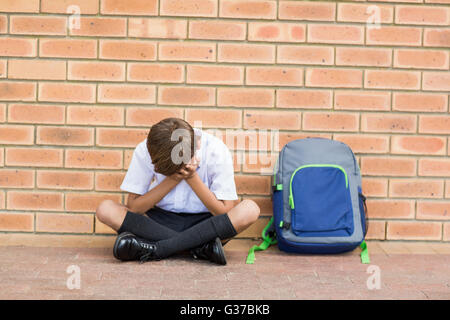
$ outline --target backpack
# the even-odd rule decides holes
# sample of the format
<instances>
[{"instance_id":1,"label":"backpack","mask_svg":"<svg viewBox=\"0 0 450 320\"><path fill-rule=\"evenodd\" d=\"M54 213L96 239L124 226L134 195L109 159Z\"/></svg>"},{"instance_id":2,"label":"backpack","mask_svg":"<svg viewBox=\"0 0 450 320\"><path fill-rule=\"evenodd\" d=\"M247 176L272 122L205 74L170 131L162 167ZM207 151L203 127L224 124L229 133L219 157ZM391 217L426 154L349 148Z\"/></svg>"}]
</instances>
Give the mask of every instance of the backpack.
<instances>
[{"instance_id":1,"label":"backpack","mask_svg":"<svg viewBox=\"0 0 450 320\"><path fill-rule=\"evenodd\" d=\"M367 210L365 203L366 197L362 194L360 169L352 151L345 143L333 140L321 138L307 138L292 141L286 144L280 152L277 164L274 169L272 188L273 216L262 232L263 241L259 246L255 246L250 249L247 259L247 263L253 263L255 258L254 252L267 249L270 245L277 244L280 250L291 253L326 254L340 253L353 250L358 246L362 248L361 257L362 263L370 263L366 244L364 239L368 229Z\"/></svg>"}]
</instances>

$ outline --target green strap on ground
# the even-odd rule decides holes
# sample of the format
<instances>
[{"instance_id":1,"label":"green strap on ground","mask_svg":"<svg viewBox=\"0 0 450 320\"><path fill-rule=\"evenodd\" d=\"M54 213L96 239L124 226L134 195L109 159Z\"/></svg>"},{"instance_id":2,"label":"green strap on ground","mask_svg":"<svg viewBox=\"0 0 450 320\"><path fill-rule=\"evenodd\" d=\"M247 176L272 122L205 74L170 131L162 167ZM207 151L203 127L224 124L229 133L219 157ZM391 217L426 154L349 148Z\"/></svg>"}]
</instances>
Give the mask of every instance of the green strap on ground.
<instances>
[{"instance_id":1,"label":"green strap on ground","mask_svg":"<svg viewBox=\"0 0 450 320\"><path fill-rule=\"evenodd\" d=\"M360 244L361 252L361 262L364 264L370 264L370 260L368 250L367 245L365 241L364 241Z\"/></svg>"},{"instance_id":2,"label":"green strap on ground","mask_svg":"<svg viewBox=\"0 0 450 320\"><path fill-rule=\"evenodd\" d=\"M255 260L255 251L263 251L270 247L270 245L275 244L277 243L276 239L275 239L267 234L267 231L269 228L273 223L273 216L262 232L262 235L263 241L260 245L256 245L251 248L250 249L247 257L246 264L253 264Z\"/></svg>"}]
</instances>

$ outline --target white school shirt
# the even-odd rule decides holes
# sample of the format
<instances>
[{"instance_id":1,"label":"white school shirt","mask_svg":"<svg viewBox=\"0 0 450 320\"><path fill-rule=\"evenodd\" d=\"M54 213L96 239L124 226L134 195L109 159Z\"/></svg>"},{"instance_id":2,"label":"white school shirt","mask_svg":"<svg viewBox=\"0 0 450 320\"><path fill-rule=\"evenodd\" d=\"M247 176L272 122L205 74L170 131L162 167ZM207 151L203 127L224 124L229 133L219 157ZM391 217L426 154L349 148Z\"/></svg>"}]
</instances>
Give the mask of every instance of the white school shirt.
<instances>
[{"instance_id":1,"label":"white school shirt","mask_svg":"<svg viewBox=\"0 0 450 320\"><path fill-rule=\"evenodd\" d=\"M203 182L215 195L218 200L238 200L234 178L233 161L229 150L222 140L208 133L194 127L195 135L201 136L200 149L195 153L199 159L199 165L196 171ZM158 185L166 176L155 171L146 144L148 139L146 139L138 144L134 151L127 173L120 187L121 190L136 194L143 195ZM185 180L181 180L161 201L156 204L156 206L166 210L174 212L197 213L209 211L197 196Z\"/></svg>"}]
</instances>

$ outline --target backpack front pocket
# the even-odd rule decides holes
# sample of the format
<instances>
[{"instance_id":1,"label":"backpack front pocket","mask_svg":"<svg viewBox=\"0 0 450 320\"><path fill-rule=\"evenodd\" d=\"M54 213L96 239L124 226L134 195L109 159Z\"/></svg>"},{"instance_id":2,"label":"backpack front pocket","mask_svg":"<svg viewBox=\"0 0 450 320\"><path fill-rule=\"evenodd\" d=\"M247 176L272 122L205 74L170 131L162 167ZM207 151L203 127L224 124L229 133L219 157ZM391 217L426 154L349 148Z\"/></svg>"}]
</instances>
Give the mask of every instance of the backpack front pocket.
<instances>
[{"instance_id":1,"label":"backpack front pocket","mask_svg":"<svg viewBox=\"0 0 450 320\"><path fill-rule=\"evenodd\" d=\"M307 165L297 168L292 175L290 180L289 201L292 217L291 219L293 232L298 236L308 237L315 236L350 236L353 232L353 213L347 175L345 171L341 166L329 164L318 164L316 165Z\"/></svg>"}]
</instances>

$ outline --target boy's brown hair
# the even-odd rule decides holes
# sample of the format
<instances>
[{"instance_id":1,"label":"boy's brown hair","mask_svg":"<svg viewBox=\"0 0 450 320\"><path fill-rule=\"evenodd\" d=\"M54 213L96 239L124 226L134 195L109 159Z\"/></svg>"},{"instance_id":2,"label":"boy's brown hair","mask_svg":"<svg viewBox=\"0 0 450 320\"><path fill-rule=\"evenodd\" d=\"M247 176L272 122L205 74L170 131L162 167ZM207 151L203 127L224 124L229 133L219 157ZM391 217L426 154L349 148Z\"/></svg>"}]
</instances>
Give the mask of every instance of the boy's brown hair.
<instances>
[{"instance_id":1,"label":"boy's brown hair","mask_svg":"<svg viewBox=\"0 0 450 320\"><path fill-rule=\"evenodd\" d=\"M194 130L188 122L178 118L166 118L151 127L147 139L147 146L155 171L164 175L168 176L173 174L184 166L187 161L194 156Z\"/></svg>"}]
</instances>

